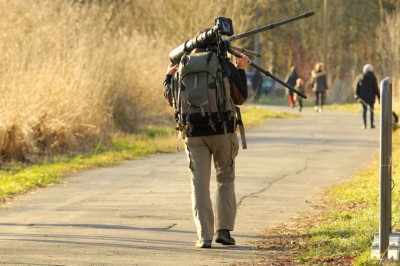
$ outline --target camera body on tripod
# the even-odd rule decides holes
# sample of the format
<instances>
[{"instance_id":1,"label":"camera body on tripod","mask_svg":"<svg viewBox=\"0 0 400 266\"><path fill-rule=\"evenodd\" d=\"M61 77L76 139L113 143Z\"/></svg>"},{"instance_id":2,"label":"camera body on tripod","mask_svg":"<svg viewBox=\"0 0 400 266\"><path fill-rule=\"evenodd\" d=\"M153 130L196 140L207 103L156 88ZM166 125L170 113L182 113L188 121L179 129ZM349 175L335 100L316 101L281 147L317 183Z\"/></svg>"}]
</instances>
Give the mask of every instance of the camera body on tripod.
<instances>
[{"instance_id":1,"label":"camera body on tripod","mask_svg":"<svg viewBox=\"0 0 400 266\"><path fill-rule=\"evenodd\" d=\"M231 36L234 34L232 19L223 17L218 17L216 18L215 19L215 25L214 30L215 30L219 33L217 34Z\"/></svg>"}]
</instances>

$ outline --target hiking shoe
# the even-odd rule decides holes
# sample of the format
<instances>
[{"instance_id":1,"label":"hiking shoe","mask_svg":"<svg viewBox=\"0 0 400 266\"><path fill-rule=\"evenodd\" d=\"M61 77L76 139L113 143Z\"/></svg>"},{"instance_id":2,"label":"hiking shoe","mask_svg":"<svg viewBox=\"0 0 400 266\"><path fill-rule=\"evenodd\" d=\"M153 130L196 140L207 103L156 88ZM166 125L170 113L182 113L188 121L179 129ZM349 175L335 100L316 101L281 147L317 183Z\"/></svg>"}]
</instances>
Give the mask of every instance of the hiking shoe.
<instances>
[{"instance_id":1,"label":"hiking shoe","mask_svg":"<svg viewBox=\"0 0 400 266\"><path fill-rule=\"evenodd\" d=\"M217 237L215 241L217 243L219 243L223 245L235 245L235 239L230 236L230 234L229 230L218 230L217 233Z\"/></svg>"},{"instance_id":2,"label":"hiking shoe","mask_svg":"<svg viewBox=\"0 0 400 266\"><path fill-rule=\"evenodd\" d=\"M199 240L197 241L195 246L198 248L211 248L211 244L213 242L210 240Z\"/></svg>"}]
</instances>

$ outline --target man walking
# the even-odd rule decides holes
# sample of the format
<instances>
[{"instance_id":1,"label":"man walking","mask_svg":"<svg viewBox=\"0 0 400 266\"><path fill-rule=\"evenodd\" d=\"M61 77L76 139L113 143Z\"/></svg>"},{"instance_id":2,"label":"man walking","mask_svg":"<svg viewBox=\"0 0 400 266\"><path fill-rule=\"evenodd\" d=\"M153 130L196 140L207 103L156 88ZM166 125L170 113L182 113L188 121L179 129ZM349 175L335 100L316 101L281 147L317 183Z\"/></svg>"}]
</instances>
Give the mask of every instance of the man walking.
<instances>
[{"instance_id":1,"label":"man walking","mask_svg":"<svg viewBox=\"0 0 400 266\"><path fill-rule=\"evenodd\" d=\"M211 244L214 236L215 228L217 233L215 242L225 245L235 245L235 240L231 237L230 233L234 228L237 206L235 194L235 158L237 155L239 147L236 132L236 118L232 118L220 122L198 127L185 125L180 127L185 139L185 148L189 164L188 164L191 182L192 193L191 193L193 217L197 228L197 233L198 239L196 243L196 247L201 248L211 248ZM220 58L228 69L224 69L225 74L229 80L230 87L235 86L238 90L243 98L247 98L247 80L245 71L250 63L249 58L242 54L241 58L235 57L235 65L230 62L225 58ZM181 97L174 98L172 81L179 67L171 63L168 67L166 76L164 82L164 96L171 106L177 103ZM214 210L210 195L210 181L212 160L215 164L217 187ZM179 82L180 90L185 90L189 89ZM196 53L207 51L200 49L196 49ZM200 84L196 76L195 84ZM209 86L215 87L214 83L210 83ZM209 51L213 49L207 49Z\"/></svg>"}]
</instances>

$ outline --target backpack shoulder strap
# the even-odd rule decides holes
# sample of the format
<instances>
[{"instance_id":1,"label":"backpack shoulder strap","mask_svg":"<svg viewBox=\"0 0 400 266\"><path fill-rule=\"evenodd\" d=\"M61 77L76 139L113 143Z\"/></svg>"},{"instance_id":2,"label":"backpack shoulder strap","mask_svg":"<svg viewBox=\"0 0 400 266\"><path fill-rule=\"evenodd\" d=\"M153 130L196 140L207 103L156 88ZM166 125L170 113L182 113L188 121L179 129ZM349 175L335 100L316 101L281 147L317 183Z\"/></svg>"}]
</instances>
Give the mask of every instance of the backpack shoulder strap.
<instances>
[{"instance_id":1,"label":"backpack shoulder strap","mask_svg":"<svg viewBox=\"0 0 400 266\"><path fill-rule=\"evenodd\" d=\"M236 106L237 121L239 128L241 138L242 142L242 147L243 149L247 149L247 144L245 135L245 131L243 122L241 116L240 108Z\"/></svg>"}]
</instances>

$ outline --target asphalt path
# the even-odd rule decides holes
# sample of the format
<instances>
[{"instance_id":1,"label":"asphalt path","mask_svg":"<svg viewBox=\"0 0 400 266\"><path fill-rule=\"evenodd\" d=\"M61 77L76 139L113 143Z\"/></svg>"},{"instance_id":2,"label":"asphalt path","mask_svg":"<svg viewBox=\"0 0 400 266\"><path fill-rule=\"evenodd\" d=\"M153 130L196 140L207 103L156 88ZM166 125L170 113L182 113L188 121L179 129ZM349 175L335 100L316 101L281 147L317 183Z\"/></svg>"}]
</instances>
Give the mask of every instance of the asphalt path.
<instances>
[{"instance_id":1,"label":"asphalt path","mask_svg":"<svg viewBox=\"0 0 400 266\"><path fill-rule=\"evenodd\" d=\"M257 260L263 253L256 250L255 242L266 228L290 222L292 218L311 211L313 205L318 203L327 187L347 180L355 173L363 169L379 154L379 128L362 130L361 125L361 114L325 110L322 114L306 107L302 118L274 119L266 121L260 126L247 132L248 150L240 149L237 161L236 193L239 204L235 231L231 234L236 238L237 246L229 247L214 243L212 249L199 249L194 246L197 239L191 214L190 185L187 160L184 153L160 154L137 160L127 161L113 167L96 169L67 177L62 183L27 193L0 207L0 264L5 265L227 265L237 262ZM279 110L298 112L287 107L272 107ZM211 189L215 191L215 176L212 176Z\"/></svg>"}]
</instances>

